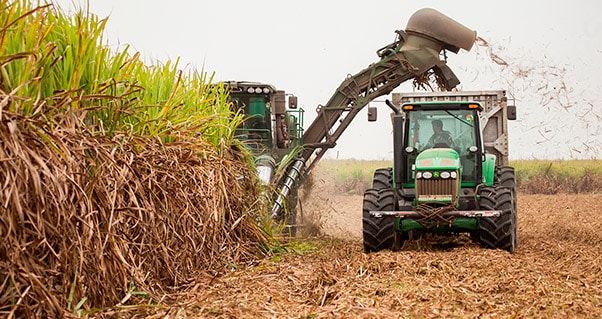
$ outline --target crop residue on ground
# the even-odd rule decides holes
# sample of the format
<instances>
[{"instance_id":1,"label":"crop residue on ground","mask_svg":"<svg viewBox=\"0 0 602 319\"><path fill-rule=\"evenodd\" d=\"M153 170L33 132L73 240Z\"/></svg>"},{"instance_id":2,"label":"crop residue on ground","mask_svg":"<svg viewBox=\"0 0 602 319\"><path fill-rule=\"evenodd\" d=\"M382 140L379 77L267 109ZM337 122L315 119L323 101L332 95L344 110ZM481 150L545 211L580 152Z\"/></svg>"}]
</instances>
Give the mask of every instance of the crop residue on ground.
<instances>
[{"instance_id":1,"label":"crop residue on ground","mask_svg":"<svg viewBox=\"0 0 602 319\"><path fill-rule=\"evenodd\" d=\"M197 301L185 310L178 310L183 314L229 318L243 316L294 318L360 317L364 318L393 317L447 317L530 318L534 317L553 318L582 317L596 318L602 316L602 237L596 230L602 226L599 209L602 195L524 195L519 195L519 247L514 255L498 250L484 249L471 242L468 237L429 237L409 242L401 252L384 251L376 254L362 253L361 239L347 234L345 239L337 238L311 240L300 250L291 245L292 252L264 260L245 269L241 269L219 278L209 278L196 289ZM348 196L350 206L360 196ZM338 218L353 218L350 214ZM344 201L335 204L344 207Z\"/></svg>"}]
</instances>

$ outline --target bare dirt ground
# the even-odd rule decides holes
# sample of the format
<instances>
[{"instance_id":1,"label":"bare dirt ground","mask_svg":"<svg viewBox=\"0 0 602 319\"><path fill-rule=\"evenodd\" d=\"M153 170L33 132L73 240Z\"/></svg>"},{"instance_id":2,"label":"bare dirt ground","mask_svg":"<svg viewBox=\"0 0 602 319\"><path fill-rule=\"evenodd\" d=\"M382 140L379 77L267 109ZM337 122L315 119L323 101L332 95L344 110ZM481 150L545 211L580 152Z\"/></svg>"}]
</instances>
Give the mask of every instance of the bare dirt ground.
<instances>
[{"instance_id":1,"label":"bare dirt ground","mask_svg":"<svg viewBox=\"0 0 602 319\"><path fill-rule=\"evenodd\" d=\"M481 248L465 237L449 238L430 238L409 242L401 252L383 252L368 254L362 253L360 212L361 196L335 196L314 207L328 203L320 212L324 217L323 237L302 240L289 251L219 278L208 279L206 284L199 287L199 302L186 312L204 317L331 318L429 317L544 318L602 318L602 236L599 232L602 225L602 194L592 195L519 195L519 247L515 254ZM309 209L313 204L307 201L305 209Z\"/></svg>"},{"instance_id":2,"label":"bare dirt ground","mask_svg":"<svg viewBox=\"0 0 602 319\"><path fill-rule=\"evenodd\" d=\"M198 303L187 305L181 315L227 318L251 317L270 318L458 318L602 318L602 194L584 195L533 195L519 194L519 247L514 255L505 251L480 248L467 237L429 237L407 242L401 252L386 251L370 254L363 254L361 235L361 195L337 195L329 191L330 186L318 184L303 202L306 222L321 233L317 236L296 239L286 251L218 278L208 278L206 283L198 286Z\"/></svg>"}]
</instances>

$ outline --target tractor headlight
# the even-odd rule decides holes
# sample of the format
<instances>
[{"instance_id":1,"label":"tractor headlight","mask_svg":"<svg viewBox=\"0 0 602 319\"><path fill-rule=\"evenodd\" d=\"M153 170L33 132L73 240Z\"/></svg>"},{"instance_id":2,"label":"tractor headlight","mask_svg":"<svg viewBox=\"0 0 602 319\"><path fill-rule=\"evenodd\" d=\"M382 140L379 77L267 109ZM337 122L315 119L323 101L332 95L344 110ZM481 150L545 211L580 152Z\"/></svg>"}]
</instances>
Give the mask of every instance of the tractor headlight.
<instances>
[{"instance_id":1,"label":"tractor headlight","mask_svg":"<svg viewBox=\"0 0 602 319\"><path fill-rule=\"evenodd\" d=\"M416 179L456 179L458 175L456 171L419 171L415 173Z\"/></svg>"},{"instance_id":2,"label":"tractor headlight","mask_svg":"<svg viewBox=\"0 0 602 319\"><path fill-rule=\"evenodd\" d=\"M439 176L442 179L456 179L457 177L457 172L455 171L442 171Z\"/></svg>"},{"instance_id":3,"label":"tractor headlight","mask_svg":"<svg viewBox=\"0 0 602 319\"><path fill-rule=\"evenodd\" d=\"M255 93L260 94L258 93L262 93L263 90L262 89L258 87L258 88L255 89Z\"/></svg>"}]
</instances>

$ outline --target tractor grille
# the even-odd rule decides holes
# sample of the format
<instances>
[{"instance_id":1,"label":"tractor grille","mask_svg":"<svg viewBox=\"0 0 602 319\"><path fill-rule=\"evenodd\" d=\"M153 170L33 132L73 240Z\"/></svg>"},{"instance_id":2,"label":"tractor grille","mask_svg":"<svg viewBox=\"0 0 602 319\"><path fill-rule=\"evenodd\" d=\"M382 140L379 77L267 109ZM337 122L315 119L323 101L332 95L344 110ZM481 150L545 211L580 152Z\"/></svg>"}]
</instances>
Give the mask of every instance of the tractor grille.
<instances>
[{"instance_id":1,"label":"tractor grille","mask_svg":"<svg viewBox=\"0 0 602 319\"><path fill-rule=\"evenodd\" d=\"M458 201L458 195L459 179L416 179L416 197L419 202L446 202L454 204Z\"/></svg>"}]
</instances>

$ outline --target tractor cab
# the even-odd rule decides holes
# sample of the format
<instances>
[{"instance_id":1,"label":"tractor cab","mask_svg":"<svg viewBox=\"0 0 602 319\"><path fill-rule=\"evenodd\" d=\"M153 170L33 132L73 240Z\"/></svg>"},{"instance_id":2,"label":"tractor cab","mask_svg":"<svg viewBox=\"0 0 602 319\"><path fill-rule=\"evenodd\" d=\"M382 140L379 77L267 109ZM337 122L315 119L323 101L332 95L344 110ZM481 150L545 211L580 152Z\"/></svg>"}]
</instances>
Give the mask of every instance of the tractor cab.
<instances>
[{"instance_id":1,"label":"tractor cab","mask_svg":"<svg viewBox=\"0 0 602 319\"><path fill-rule=\"evenodd\" d=\"M482 180L481 168L482 162L478 154L482 147L479 131L479 116L478 112L483 108L477 103L461 104L421 103L423 104L406 104L402 108L405 113L403 144L407 146L403 150L404 167L403 178L403 184L408 187L413 186L416 178L425 178L425 171L427 177L441 178L440 173L450 169L463 186L473 187ZM442 177L448 177L447 172ZM441 168L441 172L437 171L437 168Z\"/></svg>"}]
</instances>

